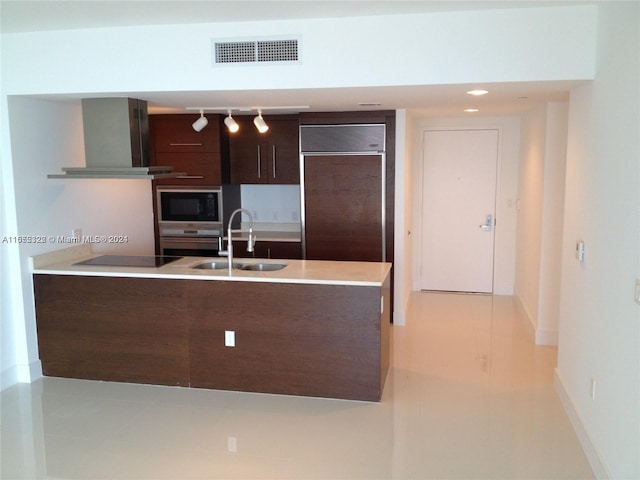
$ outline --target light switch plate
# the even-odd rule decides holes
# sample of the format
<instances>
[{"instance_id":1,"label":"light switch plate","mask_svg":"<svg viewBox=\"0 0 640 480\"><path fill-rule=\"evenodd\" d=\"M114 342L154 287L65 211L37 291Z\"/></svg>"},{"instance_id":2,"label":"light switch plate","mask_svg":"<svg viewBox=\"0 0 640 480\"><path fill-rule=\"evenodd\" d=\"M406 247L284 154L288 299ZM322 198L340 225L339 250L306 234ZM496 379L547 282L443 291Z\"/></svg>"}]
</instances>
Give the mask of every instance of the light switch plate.
<instances>
[{"instance_id":1,"label":"light switch plate","mask_svg":"<svg viewBox=\"0 0 640 480\"><path fill-rule=\"evenodd\" d=\"M225 346L230 347L235 347L235 331L225 331Z\"/></svg>"},{"instance_id":2,"label":"light switch plate","mask_svg":"<svg viewBox=\"0 0 640 480\"><path fill-rule=\"evenodd\" d=\"M585 254L585 246L584 241L580 240L576 243L576 259L580 262L584 262Z\"/></svg>"}]
</instances>

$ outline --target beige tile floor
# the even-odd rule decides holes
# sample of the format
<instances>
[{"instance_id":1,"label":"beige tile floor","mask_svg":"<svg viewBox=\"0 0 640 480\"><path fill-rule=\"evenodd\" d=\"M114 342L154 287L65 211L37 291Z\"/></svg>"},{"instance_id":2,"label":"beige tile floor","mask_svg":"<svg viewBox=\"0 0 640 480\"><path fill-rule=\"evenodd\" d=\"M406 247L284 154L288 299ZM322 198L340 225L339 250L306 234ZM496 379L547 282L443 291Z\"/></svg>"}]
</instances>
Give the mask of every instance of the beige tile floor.
<instances>
[{"instance_id":1,"label":"beige tile floor","mask_svg":"<svg viewBox=\"0 0 640 480\"><path fill-rule=\"evenodd\" d=\"M552 385L556 354L555 348L534 346L523 320L516 313L512 297L413 293L406 327L393 327L393 361L381 403L372 403L48 378L7 388L1 395L1 479L401 479L589 479L594 477Z\"/></svg>"}]
</instances>

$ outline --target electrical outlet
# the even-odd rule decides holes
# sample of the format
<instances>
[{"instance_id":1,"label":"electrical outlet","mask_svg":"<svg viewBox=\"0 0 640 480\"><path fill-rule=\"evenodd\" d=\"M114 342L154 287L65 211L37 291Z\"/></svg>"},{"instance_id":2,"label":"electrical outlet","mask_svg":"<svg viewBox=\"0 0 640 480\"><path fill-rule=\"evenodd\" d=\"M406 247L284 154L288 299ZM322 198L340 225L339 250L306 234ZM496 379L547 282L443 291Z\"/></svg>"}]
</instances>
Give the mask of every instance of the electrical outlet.
<instances>
[{"instance_id":1,"label":"electrical outlet","mask_svg":"<svg viewBox=\"0 0 640 480\"><path fill-rule=\"evenodd\" d=\"M255 210L252 211L252 216L254 220L254 221L258 220L258 212Z\"/></svg>"},{"instance_id":2,"label":"electrical outlet","mask_svg":"<svg viewBox=\"0 0 640 480\"><path fill-rule=\"evenodd\" d=\"M299 215L300 214L296 211L293 211L291 217L293 222L298 222L300 220Z\"/></svg>"},{"instance_id":3,"label":"electrical outlet","mask_svg":"<svg viewBox=\"0 0 640 480\"><path fill-rule=\"evenodd\" d=\"M277 211L273 211L272 216L272 220L275 221L279 220L279 212Z\"/></svg>"},{"instance_id":4,"label":"electrical outlet","mask_svg":"<svg viewBox=\"0 0 640 480\"><path fill-rule=\"evenodd\" d=\"M230 435L227 439L227 446L228 452L233 453L237 453L237 438Z\"/></svg>"}]
</instances>

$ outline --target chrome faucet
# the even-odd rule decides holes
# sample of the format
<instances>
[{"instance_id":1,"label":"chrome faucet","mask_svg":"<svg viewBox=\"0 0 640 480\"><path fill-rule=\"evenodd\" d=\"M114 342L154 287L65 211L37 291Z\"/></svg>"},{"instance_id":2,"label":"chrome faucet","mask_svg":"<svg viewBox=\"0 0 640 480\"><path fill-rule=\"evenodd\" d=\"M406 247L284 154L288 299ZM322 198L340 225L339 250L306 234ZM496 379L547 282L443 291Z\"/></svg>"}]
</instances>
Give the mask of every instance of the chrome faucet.
<instances>
[{"instance_id":1,"label":"chrome faucet","mask_svg":"<svg viewBox=\"0 0 640 480\"><path fill-rule=\"evenodd\" d=\"M247 250L249 253L253 252L256 239L253 233L253 218L251 212L243 208L239 208L234 210L229 218L227 233L227 250L222 250L223 239L219 236L219 249L218 254L221 256L228 256L228 270L230 274L233 269L233 253L232 234L243 231L240 229L232 230L232 220L237 213L246 213L250 220L249 229L249 234L247 246Z\"/></svg>"}]
</instances>

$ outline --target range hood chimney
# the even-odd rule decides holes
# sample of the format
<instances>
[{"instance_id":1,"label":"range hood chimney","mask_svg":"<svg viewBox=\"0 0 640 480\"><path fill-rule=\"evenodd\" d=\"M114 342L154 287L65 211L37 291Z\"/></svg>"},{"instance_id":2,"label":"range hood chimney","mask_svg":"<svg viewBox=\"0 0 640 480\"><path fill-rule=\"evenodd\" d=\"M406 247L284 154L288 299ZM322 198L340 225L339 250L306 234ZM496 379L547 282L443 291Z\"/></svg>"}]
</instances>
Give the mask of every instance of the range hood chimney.
<instances>
[{"instance_id":1,"label":"range hood chimney","mask_svg":"<svg viewBox=\"0 0 640 480\"><path fill-rule=\"evenodd\" d=\"M47 178L115 178L138 179L170 178L184 175L184 173L173 173L173 167L150 166L149 150L149 125L146 101L128 98L96 98L92 99L82 99L82 105L86 167L65 167L62 174L50 174Z\"/></svg>"}]
</instances>

